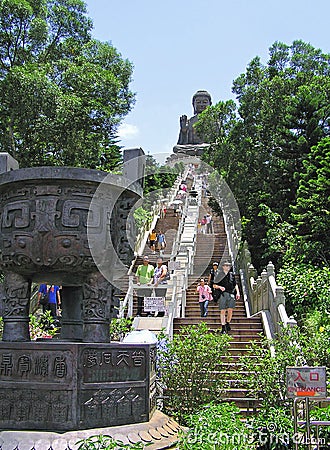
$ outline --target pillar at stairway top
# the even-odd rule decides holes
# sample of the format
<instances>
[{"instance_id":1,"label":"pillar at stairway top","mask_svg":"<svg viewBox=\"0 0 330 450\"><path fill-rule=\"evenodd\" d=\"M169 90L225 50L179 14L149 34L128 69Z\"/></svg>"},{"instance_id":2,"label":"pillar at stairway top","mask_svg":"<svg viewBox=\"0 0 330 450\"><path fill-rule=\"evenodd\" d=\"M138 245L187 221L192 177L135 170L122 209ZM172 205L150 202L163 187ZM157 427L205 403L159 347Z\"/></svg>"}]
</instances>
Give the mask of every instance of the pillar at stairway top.
<instances>
[{"instance_id":1,"label":"pillar at stairway top","mask_svg":"<svg viewBox=\"0 0 330 450\"><path fill-rule=\"evenodd\" d=\"M19 165L17 160L12 157L9 153L5 152L0 152L0 173L8 172L9 171L19 169Z\"/></svg>"},{"instance_id":2,"label":"pillar at stairway top","mask_svg":"<svg viewBox=\"0 0 330 450\"><path fill-rule=\"evenodd\" d=\"M137 181L143 188L144 185L144 180L146 163L146 159L145 154L142 148L130 148L124 149L123 156L123 176L133 181Z\"/></svg>"}]
</instances>

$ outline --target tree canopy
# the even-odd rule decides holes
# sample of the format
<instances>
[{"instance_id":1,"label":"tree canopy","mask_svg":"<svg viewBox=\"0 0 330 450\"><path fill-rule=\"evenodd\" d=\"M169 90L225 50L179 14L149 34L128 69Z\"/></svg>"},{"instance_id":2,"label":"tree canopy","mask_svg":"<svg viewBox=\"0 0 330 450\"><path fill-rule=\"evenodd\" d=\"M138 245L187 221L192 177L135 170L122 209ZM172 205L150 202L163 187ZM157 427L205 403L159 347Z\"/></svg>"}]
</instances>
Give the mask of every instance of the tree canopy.
<instances>
[{"instance_id":1,"label":"tree canopy","mask_svg":"<svg viewBox=\"0 0 330 450\"><path fill-rule=\"evenodd\" d=\"M276 41L269 50L269 59L266 65L262 64L259 57L255 57L248 65L246 71L233 81L233 91L236 96L236 107L232 101L220 102L201 113L197 126L197 130L211 146L204 156L208 163L219 170L231 188L239 205L245 228L245 237L249 242L256 267L261 268L271 258L276 262L280 254L272 254L267 237L267 232L271 226L265 215L265 206L282 220L297 225L296 233L305 233L297 215L303 204L304 180L318 168L311 169L311 164L314 159L313 152L322 150L311 150L329 135L330 99L330 56L302 41L298 40L289 45ZM318 253L324 253L324 244L320 243L320 231L315 225L313 229L308 231L309 238L319 242ZM322 155L318 160L318 164L322 165L324 159L328 158L329 148L323 145ZM325 194L321 210L329 211L329 199ZM315 207L317 201L314 194L313 203L310 198L308 207ZM305 204L305 219L307 215L307 198ZM327 168L317 169L324 174Z\"/></svg>"},{"instance_id":2,"label":"tree canopy","mask_svg":"<svg viewBox=\"0 0 330 450\"><path fill-rule=\"evenodd\" d=\"M0 151L10 152L19 162L21 167L44 165L61 165L80 166L110 170L122 159L116 137L118 125L134 104L134 95L129 88L133 67L129 60L124 60L118 51L108 42L101 42L91 38L92 20L86 16L86 4L81 0L0 0Z\"/></svg>"}]
</instances>

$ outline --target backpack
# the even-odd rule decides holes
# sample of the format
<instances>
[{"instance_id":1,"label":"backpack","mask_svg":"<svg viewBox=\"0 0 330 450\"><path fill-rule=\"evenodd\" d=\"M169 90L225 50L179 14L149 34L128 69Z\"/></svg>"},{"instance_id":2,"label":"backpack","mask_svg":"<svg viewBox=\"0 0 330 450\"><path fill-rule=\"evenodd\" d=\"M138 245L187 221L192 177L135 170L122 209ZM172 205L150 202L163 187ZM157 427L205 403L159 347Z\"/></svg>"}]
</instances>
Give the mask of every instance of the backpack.
<instances>
[{"instance_id":1,"label":"backpack","mask_svg":"<svg viewBox=\"0 0 330 450\"><path fill-rule=\"evenodd\" d=\"M167 267L167 271L165 276L163 280L163 281L167 281L170 280L170 273Z\"/></svg>"},{"instance_id":2,"label":"backpack","mask_svg":"<svg viewBox=\"0 0 330 450\"><path fill-rule=\"evenodd\" d=\"M45 306L46 305L49 303L49 290L47 290L46 294L42 294L42 295L39 302L40 304L41 305Z\"/></svg>"}]
</instances>

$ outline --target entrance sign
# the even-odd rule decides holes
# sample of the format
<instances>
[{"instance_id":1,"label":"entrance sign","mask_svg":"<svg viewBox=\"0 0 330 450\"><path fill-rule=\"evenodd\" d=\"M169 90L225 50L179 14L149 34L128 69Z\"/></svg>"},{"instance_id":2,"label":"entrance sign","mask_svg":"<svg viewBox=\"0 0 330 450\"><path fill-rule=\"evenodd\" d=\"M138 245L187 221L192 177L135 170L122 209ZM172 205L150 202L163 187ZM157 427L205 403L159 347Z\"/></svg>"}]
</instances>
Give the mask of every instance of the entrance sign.
<instances>
[{"instance_id":1,"label":"entrance sign","mask_svg":"<svg viewBox=\"0 0 330 450\"><path fill-rule=\"evenodd\" d=\"M327 398L326 381L326 367L305 367L286 367L286 378L287 394L288 398L305 397Z\"/></svg>"},{"instance_id":2,"label":"entrance sign","mask_svg":"<svg viewBox=\"0 0 330 450\"><path fill-rule=\"evenodd\" d=\"M144 311L147 312L165 312L165 297L144 297Z\"/></svg>"}]
</instances>

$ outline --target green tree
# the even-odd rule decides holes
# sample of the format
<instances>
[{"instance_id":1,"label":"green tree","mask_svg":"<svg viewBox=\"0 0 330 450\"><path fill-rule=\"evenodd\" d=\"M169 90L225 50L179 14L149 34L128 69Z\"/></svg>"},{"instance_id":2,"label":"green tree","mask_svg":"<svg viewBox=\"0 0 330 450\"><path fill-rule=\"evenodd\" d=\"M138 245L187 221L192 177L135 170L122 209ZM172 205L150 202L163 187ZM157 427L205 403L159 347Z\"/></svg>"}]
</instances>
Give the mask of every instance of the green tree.
<instances>
[{"instance_id":1,"label":"green tree","mask_svg":"<svg viewBox=\"0 0 330 450\"><path fill-rule=\"evenodd\" d=\"M157 160L152 155L147 155L146 158L145 181L144 188L144 192L146 195L150 193L151 194L154 192L160 195L164 196L167 190L172 187L174 182L178 175L182 170L182 164L176 164L173 168L167 165L163 165L157 162Z\"/></svg>"},{"instance_id":2,"label":"green tree","mask_svg":"<svg viewBox=\"0 0 330 450\"><path fill-rule=\"evenodd\" d=\"M236 120L232 117L228 132L221 135L221 139L217 139L214 131L219 120L211 112L217 110L224 112L222 102L204 112L197 127L202 127L208 140L212 145L205 155L205 159L223 175L235 196L246 224L245 237L252 248L255 266L261 268L267 261L262 258L264 254L269 254L266 236L268 225L263 215L259 215L260 204L264 204L287 221L291 215L290 205L295 204L299 182L299 175L303 170L303 162L309 154L312 147L329 134L330 55L325 54L302 41L294 41L290 46L276 41L269 51L269 59L266 65L262 64L259 57L254 58L248 65L246 71L233 81L233 91L236 95L238 106ZM213 129L213 134L207 132Z\"/></svg>"},{"instance_id":3,"label":"green tree","mask_svg":"<svg viewBox=\"0 0 330 450\"><path fill-rule=\"evenodd\" d=\"M277 276L278 283L285 289L286 307L289 314L294 314L298 320L302 320L306 313L316 309L325 313L330 310L330 267L318 267L309 263L299 263L290 261L284 263Z\"/></svg>"},{"instance_id":4,"label":"green tree","mask_svg":"<svg viewBox=\"0 0 330 450\"><path fill-rule=\"evenodd\" d=\"M21 167L44 165L63 165L80 166L110 170L114 168L122 158L116 137L118 125L134 104L134 95L129 89L132 72L132 64L121 57L120 53L109 43L103 43L91 38L92 21L86 16L86 4L80 0L0 0L0 147L2 151L7 151L17 158Z\"/></svg>"},{"instance_id":5,"label":"green tree","mask_svg":"<svg viewBox=\"0 0 330 450\"><path fill-rule=\"evenodd\" d=\"M320 265L326 264L329 265L330 257L330 239L329 235L330 223L330 137L326 137L317 145L313 147L303 163L303 169L300 174L299 186L298 186L296 203L292 207L292 218L296 231L296 240L294 248L289 256L295 259L299 258L303 262L311 262Z\"/></svg>"}]
</instances>

